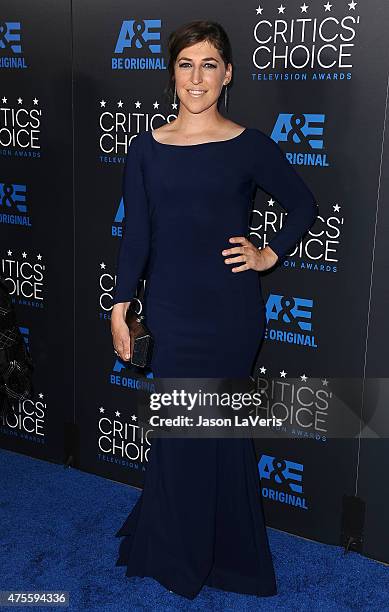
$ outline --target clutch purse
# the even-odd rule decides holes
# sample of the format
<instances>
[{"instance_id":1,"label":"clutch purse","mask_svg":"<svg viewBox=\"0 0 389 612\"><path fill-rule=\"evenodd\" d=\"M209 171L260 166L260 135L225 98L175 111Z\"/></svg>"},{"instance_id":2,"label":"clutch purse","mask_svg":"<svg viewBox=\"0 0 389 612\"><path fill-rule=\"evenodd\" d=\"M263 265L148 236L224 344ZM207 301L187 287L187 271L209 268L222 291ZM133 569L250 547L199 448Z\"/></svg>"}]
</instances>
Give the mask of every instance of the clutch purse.
<instances>
[{"instance_id":1,"label":"clutch purse","mask_svg":"<svg viewBox=\"0 0 389 612\"><path fill-rule=\"evenodd\" d=\"M154 339L151 332L144 321L145 317L140 312L138 313L135 308L133 298L127 310L125 319L129 330L131 342L132 352L130 360L131 364L142 368L150 366L151 362Z\"/></svg>"}]
</instances>

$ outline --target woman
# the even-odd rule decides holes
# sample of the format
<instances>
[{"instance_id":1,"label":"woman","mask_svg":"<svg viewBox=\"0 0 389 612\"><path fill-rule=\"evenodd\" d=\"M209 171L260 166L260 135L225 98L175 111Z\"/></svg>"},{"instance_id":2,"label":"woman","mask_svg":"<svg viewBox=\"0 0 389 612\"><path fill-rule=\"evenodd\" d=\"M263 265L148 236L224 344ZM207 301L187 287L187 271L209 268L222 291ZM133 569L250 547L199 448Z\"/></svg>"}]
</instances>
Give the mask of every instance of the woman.
<instances>
[{"instance_id":1,"label":"woman","mask_svg":"<svg viewBox=\"0 0 389 612\"><path fill-rule=\"evenodd\" d=\"M215 22L195 21L181 27L169 36L169 62L170 86L181 103L176 120L135 137L130 144L124 171L125 226L118 259L117 280L111 317L114 349L124 361L130 358L131 347L124 313L135 294L139 278L146 278L144 314L155 340L151 369L156 377L207 377L236 378L250 376L265 327L265 310L258 273L273 267L312 225L317 214L313 196L281 152L280 148L260 130L239 125L223 117L218 110L219 96L232 79L231 47L224 29ZM193 600L204 584L229 591L266 596L277 594L275 575L266 532L253 439L153 439L142 494L117 535L122 537L117 565L127 565L126 575L151 576L173 592ZM288 211L287 220L265 248L257 249L247 238L249 213L257 186L269 193Z\"/></svg>"}]
</instances>

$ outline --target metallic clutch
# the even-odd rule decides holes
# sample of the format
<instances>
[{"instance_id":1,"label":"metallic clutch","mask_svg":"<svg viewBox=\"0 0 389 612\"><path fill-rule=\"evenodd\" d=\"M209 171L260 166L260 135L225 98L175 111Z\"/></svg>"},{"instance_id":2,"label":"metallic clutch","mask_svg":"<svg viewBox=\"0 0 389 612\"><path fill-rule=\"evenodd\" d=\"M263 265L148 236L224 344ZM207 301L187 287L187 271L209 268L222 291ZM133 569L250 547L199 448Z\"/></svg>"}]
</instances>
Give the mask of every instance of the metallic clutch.
<instances>
[{"instance_id":1,"label":"metallic clutch","mask_svg":"<svg viewBox=\"0 0 389 612\"><path fill-rule=\"evenodd\" d=\"M140 367L149 367L151 363L152 353L154 343L154 339L149 329L144 321L145 316L135 311L134 300L132 300L126 312L126 323L128 326L131 340L132 352L130 360L130 364Z\"/></svg>"}]
</instances>

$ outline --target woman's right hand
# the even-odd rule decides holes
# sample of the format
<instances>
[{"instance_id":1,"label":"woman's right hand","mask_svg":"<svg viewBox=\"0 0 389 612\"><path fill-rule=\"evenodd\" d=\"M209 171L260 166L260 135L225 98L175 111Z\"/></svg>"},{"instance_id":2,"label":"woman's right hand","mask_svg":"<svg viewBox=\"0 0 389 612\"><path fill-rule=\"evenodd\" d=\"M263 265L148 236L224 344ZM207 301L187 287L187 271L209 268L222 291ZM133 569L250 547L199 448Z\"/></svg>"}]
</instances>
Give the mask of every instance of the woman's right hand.
<instances>
[{"instance_id":1,"label":"woman's right hand","mask_svg":"<svg viewBox=\"0 0 389 612\"><path fill-rule=\"evenodd\" d=\"M118 303L114 304L111 314L111 331L114 350L116 350L118 355L123 361L130 361L132 351L131 342L128 325L125 320L126 313L130 302L126 302L124 303Z\"/></svg>"}]
</instances>

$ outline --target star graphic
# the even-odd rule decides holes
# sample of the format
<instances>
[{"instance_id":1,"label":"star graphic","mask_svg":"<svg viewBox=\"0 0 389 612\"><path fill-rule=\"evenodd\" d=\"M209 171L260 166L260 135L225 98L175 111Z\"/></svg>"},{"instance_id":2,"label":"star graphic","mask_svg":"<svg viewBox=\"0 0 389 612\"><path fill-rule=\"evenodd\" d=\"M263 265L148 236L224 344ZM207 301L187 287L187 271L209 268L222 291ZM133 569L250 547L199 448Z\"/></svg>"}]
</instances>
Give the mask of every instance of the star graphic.
<instances>
[{"instance_id":1,"label":"star graphic","mask_svg":"<svg viewBox=\"0 0 389 612\"><path fill-rule=\"evenodd\" d=\"M101 406L99 409L100 413L104 413L105 411L103 407Z\"/></svg>"},{"instance_id":2,"label":"star graphic","mask_svg":"<svg viewBox=\"0 0 389 612\"><path fill-rule=\"evenodd\" d=\"M134 422L135 421L137 420L137 416L136 415L132 415L131 418Z\"/></svg>"},{"instance_id":3,"label":"star graphic","mask_svg":"<svg viewBox=\"0 0 389 612\"><path fill-rule=\"evenodd\" d=\"M141 102L140 101L136 101L135 103L135 107L138 108L142 107L141 106Z\"/></svg>"},{"instance_id":4,"label":"star graphic","mask_svg":"<svg viewBox=\"0 0 389 612\"><path fill-rule=\"evenodd\" d=\"M353 2L355 1L353 0L347 5L349 6L349 10L355 10L355 9L357 2Z\"/></svg>"},{"instance_id":5,"label":"star graphic","mask_svg":"<svg viewBox=\"0 0 389 612\"><path fill-rule=\"evenodd\" d=\"M306 13L308 8L309 8L309 5L306 5L305 3L300 7L301 11L302 12Z\"/></svg>"},{"instance_id":6,"label":"star graphic","mask_svg":"<svg viewBox=\"0 0 389 612\"><path fill-rule=\"evenodd\" d=\"M7 253L8 256L11 256L12 255L12 251L10 250L8 250Z\"/></svg>"},{"instance_id":7,"label":"star graphic","mask_svg":"<svg viewBox=\"0 0 389 612\"><path fill-rule=\"evenodd\" d=\"M41 254L37 254L37 259L40 260L42 259L42 255Z\"/></svg>"},{"instance_id":8,"label":"star graphic","mask_svg":"<svg viewBox=\"0 0 389 612\"><path fill-rule=\"evenodd\" d=\"M33 100L34 105L37 105L38 104L38 100L39 99L35 98Z\"/></svg>"},{"instance_id":9,"label":"star graphic","mask_svg":"<svg viewBox=\"0 0 389 612\"><path fill-rule=\"evenodd\" d=\"M285 8L283 5L280 5L280 7L278 7L278 11L280 15L281 13L284 14Z\"/></svg>"},{"instance_id":10,"label":"star graphic","mask_svg":"<svg viewBox=\"0 0 389 612\"><path fill-rule=\"evenodd\" d=\"M19 104L22 104L22 98L19 97L17 100Z\"/></svg>"},{"instance_id":11,"label":"star graphic","mask_svg":"<svg viewBox=\"0 0 389 612\"><path fill-rule=\"evenodd\" d=\"M265 372L266 374L266 369L263 365L260 369L260 373L264 374Z\"/></svg>"},{"instance_id":12,"label":"star graphic","mask_svg":"<svg viewBox=\"0 0 389 612\"><path fill-rule=\"evenodd\" d=\"M7 98L3 97L2 101L3 103L7 103Z\"/></svg>"},{"instance_id":13,"label":"star graphic","mask_svg":"<svg viewBox=\"0 0 389 612\"><path fill-rule=\"evenodd\" d=\"M333 206L334 212L339 212L340 210L340 206L337 204Z\"/></svg>"},{"instance_id":14,"label":"star graphic","mask_svg":"<svg viewBox=\"0 0 389 612\"><path fill-rule=\"evenodd\" d=\"M106 101L105 100L101 100L100 102L100 106L103 107L107 106L106 105Z\"/></svg>"},{"instance_id":15,"label":"star graphic","mask_svg":"<svg viewBox=\"0 0 389 612\"><path fill-rule=\"evenodd\" d=\"M328 381L329 380L326 379L322 380L323 387L324 386L328 386Z\"/></svg>"},{"instance_id":16,"label":"star graphic","mask_svg":"<svg viewBox=\"0 0 389 612\"><path fill-rule=\"evenodd\" d=\"M40 399L43 399L44 395L43 393L39 393L38 395Z\"/></svg>"},{"instance_id":17,"label":"star graphic","mask_svg":"<svg viewBox=\"0 0 389 612\"><path fill-rule=\"evenodd\" d=\"M120 109L123 105L123 102L121 101L122 100L118 101L118 106Z\"/></svg>"},{"instance_id":18,"label":"star graphic","mask_svg":"<svg viewBox=\"0 0 389 612\"><path fill-rule=\"evenodd\" d=\"M308 377L304 374L302 375L300 376L302 377L300 377L303 382L306 382L307 378Z\"/></svg>"},{"instance_id":19,"label":"star graphic","mask_svg":"<svg viewBox=\"0 0 389 612\"><path fill-rule=\"evenodd\" d=\"M328 1L326 5L323 5L325 9L325 11L331 11L331 8L332 6Z\"/></svg>"},{"instance_id":20,"label":"star graphic","mask_svg":"<svg viewBox=\"0 0 389 612\"><path fill-rule=\"evenodd\" d=\"M286 372L284 370L280 371L280 373L281 377L285 378L286 376Z\"/></svg>"},{"instance_id":21,"label":"star graphic","mask_svg":"<svg viewBox=\"0 0 389 612\"><path fill-rule=\"evenodd\" d=\"M27 257L27 253L25 252L22 253L23 258L26 258Z\"/></svg>"},{"instance_id":22,"label":"star graphic","mask_svg":"<svg viewBox=\"0 0 389 612\"><path fill-rule=\"evenodd\" d=\"M153 104L153 108L156 109L160 108L159 107L159 104L156 100Z\"/></svg>"},{"instance_id":23,"label":"star graphic","mask_svg":"<svg viewBox=\"0 0 389 612\"><path fill-rule=\"evenodd\" d=\"M117 411L115 412L115 416L120 417L120 413L121 412Z\"/></svg>"},{"instance_id":24,"label":"star graphic","mask_svg":"<svg viewBox=\"0 0 389 612\"><path fill-rule=\"evenodd\" d=\"M257 9L256 10L257 15L260 14L262 15L263 8L259 5Z\"/></svg>"},{"instance_id":25,"label":"star graphic","mask_svg":"<svg viewBox=\"0 0 389 612\"><path fill-rule=\"evenodd\" d=\"M273 200L272 198L269 200L268 201L269 206L273 206L275 204L275 200Z\"/></svg>"},{"instance_id":26,"label":"star graphic","mask_svg":"<svg viewBox=\"0 0 389 612\"><path fill-rule=\"evenodd\" d=\"M177 105L178 107L177 103L172 103L172 109L177 110Z\"/></svg>"}]
</instances>

